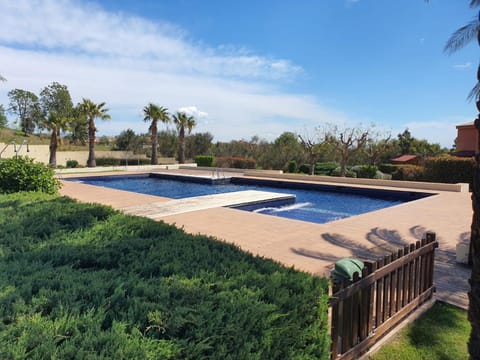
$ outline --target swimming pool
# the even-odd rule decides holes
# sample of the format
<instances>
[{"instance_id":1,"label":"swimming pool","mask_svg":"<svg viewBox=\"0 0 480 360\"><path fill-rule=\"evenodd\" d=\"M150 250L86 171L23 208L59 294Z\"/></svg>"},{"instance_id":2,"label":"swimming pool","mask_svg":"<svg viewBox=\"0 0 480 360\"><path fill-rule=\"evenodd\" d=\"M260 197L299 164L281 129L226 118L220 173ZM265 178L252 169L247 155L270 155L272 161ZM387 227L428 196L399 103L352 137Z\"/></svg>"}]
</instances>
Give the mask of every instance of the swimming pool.
<instances>
[{"instance_id":1,"label":"swimming pool","mask_svg":"<svg viewBox=\"0 0 480 360\"><path fill-rule=\"evenodd\" d=\"M71 181L82 182L87 184L177 199L246 190L256 190L292 194L296 196L296 203L278 207L266 206L259 208L245 207L240 209L276 216L317 223L325 223L396 205L431 195L422 193L364 189L341 186L331 186L315 184L296 183L240 178L232 178L228 184L220 184L214 185L174 180L146 175L135 175L131 176L99 176L67 179Z\"/></svg>"}]
</instances>

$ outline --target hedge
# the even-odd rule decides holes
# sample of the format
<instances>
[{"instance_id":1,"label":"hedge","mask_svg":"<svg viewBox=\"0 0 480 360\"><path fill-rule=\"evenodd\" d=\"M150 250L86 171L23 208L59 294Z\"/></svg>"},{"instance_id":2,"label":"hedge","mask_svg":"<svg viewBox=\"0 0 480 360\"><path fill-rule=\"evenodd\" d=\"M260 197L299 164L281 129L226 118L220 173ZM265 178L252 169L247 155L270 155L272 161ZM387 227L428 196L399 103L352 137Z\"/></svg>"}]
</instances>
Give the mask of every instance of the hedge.
<instances>
[{"instance_id":1,"label":"hedge","mask_svg":"<svg viewBox=\"0 0 480 360\"><path fill-rule=\"evenodd\" d=\"M256 166L256 162L255 160L250 158L234 157L216 157L215 160L215 166L219 167L228 168L250 169L254 169Z\"/></svg>"},{"instance_id":2,"label":"hedge","mask_svg":"<svg viewBox=\"0 0 480 360\"><path fill-rule=\"evenodd\" d=\"M96 158L96 165L99 166L121 166L126 164L127 161L127 165L148 165L152 162L151 161L150 159L142 158L139 159L135 158L128 158L127 160L123 159L115 158Z\"/></svg>"},{"instance_id":3,"label":"hedge","mask_svg":"<svg viewBox=\"0 0 480 360\"><path fill-rule=\"evenodd\" d=\"M424 179L424 167L422 166L410 165L402 165L397 168L397 170L392 174L392 178L393 180L416 181L423 181Z\"/></svg>"},{"instance_id":4,"label":"hedge","mask_svg":"<svg viewBox=\"0 0 480 360\"><path fill-rule=\"evenodd\" d=\"M426 158L425 165L424 180L432 182L453 183L467 183L471 184L473 180L475 161L473 157L466 158L450 156L442 156L438 157Z\"/></svg>"},{"instance_id":5,"label":"hedge","mask_svg":"<svg viewBox=\"0 0 480 360\"><path fill-rule=\"evenodd\" d=\"M0 318L0 358L63 359L77 358L150 359L329 359L328 316L328 285L326 280L284 267L272 261L246 254L236 247L208 237L189 235L173 226L143 218L127 216L103 206L77 203L67 198L31 193L0 195Z\"/></svg>"},{"instance_id":6,"label":"hedge","mask_svg":"<svg viewBox=\"0 0 480 360\"><path fill-rule=\"evenodd\" d=\"M212 156L203 155L199 155L195 157L195 161L197 165L197 166L208 167L212 167L214 162L214 157Z\"/></svg>"}]
</instances>

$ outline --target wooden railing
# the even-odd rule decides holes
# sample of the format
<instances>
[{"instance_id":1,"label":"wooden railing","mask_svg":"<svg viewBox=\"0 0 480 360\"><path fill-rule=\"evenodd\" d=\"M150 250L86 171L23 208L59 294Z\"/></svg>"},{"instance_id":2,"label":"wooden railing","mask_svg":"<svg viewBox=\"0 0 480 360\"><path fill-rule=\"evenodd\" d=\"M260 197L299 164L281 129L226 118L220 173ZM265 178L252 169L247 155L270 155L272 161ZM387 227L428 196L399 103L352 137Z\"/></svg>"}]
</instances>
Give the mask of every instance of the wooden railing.
<instances>
[{"instance_id":1,"label":"wooden railing","mask_svg":"<svg viewBox=\"0 0 480 360\"><path fill-rule=\"evenodd\" d=\"M366 262L361 279L357 275L353 281L337 282L333 285L333 294L330 300L331 312L331 332L332 344L331 358L337 360L342 359L355 359L366 351L413 310L432 297L433 291L434 252L438 244L435 237L435 233L427 233L425 238L375 262Z\"/></svg>"}]
</instances>

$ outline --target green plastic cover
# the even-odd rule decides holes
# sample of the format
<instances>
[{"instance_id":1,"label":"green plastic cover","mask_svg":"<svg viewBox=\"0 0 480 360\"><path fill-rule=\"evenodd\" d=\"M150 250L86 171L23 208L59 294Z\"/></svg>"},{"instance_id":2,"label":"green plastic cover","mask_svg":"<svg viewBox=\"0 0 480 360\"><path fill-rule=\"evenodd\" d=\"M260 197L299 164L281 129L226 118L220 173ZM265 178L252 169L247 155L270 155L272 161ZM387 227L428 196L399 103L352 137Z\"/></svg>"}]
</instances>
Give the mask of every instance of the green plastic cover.
<instances>
[{"instance_id":1,"label":"green plastic cover","mask_svg":"<svg viewBox=\"0 0 480 360\"><path fill-rule=\"evenodd\" d=\"M357 259L351 258L344 258L339 260L335 263L335 267L332 271L332 275L335 280L342 281L347 279L353 281L354 274L357 273L359 277L361 277L364 266L363 262Z\"/></svg>"}]
</instances>

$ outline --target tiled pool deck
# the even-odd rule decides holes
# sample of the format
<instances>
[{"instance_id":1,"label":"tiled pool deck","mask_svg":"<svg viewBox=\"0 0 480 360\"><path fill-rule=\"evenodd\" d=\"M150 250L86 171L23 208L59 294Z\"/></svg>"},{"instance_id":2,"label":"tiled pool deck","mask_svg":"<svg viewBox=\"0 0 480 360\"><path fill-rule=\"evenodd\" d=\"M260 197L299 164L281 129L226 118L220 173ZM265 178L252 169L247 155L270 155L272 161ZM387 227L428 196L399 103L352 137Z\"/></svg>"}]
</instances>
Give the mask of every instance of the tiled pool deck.
<instances>
[{"instance_id":1,"label":"tiled pool deck","mask_svg":"<svg viewBox=\"0 0 480 360\"><path fill-rule=\"evenodd\" d=\"M329 275L328 267L338 259L345 257L374 258L394 247L411 243L420 239L426 231L435 231L440 245L437 250L435 276L436 298L464 308L468 307L468 279L471 271L466 267L455 263L455 247L458 242L469 237L472 214L470 193L435 191L436 195L384 209L324 224L316 224L227 208L217 207L155 218L180 227L192 234L206 234L237 245L244 250L254 254L270 258L297 269L320 275ZM86 202L94 202L109 205L118 209L170 201L171 199L116 190L67 181L61 190L61 194ZM170 170L177 173L187 173L192 172L187 170ZM77 174L71 176L86 176Z\"/></svg>"}]
</instances>

